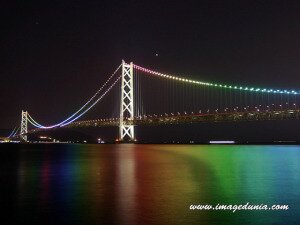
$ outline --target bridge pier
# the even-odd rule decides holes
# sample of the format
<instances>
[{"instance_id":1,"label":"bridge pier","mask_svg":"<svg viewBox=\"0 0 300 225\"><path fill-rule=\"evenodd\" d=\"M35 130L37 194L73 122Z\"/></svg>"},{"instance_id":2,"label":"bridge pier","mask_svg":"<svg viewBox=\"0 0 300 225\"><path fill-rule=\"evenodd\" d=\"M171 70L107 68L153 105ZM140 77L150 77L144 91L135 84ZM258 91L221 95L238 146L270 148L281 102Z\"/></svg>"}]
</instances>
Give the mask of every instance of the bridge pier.
<instances>
[{"instance_id":1,"label":"bridge pier","mask_svg":"<svg viewBox=\"0 0 300 225\"><path fill-rule=\"evenodd\" d=\"M21 123L20 136L22 142L27 142L27 138L28 126L28 115L27 111L23 111L22 109L21 119Z\"/></svg>"},{"instance_id":2,"label":"bridge pier","mask_svg":"<svg viewBox=\"0 0 300 225\"><path fill-rule=\"evenodd\" d=\"M132 120L134 119L134 96L133 89L134 91L133 84L133 63L127 64L123 59L122 61L122 68L121 87L121 91L120 112L119 133L119 137L118 142L136 142L135 138L134 127L133 125L127 125L123 119Z\"/></svg>"}]
</instances>

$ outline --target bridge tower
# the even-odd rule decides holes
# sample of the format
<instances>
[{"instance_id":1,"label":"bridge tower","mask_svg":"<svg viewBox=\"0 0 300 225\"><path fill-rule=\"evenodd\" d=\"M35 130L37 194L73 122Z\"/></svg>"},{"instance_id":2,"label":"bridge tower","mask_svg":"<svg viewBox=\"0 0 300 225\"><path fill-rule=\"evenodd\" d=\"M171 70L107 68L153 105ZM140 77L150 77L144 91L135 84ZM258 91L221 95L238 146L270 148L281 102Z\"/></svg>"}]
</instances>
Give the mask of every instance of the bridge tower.
<instances>
[{"instance_id":1,"label":"bridge tower","mask_svg":"<svg viewBox=\"0 0 300 225\"><path fill-rule=\"evenodd\" d=\"M27 135L26 135L28 130L27 127L28 115L27 111L23 111L22 109L21 120L21 124L20 128L21 126L20 133L21 141L23 141L27 142Z\"/></svg>"},{"instance_id":2,"label":"bridge tower","mask_svg":"<svg viewBox=\"0 0 300 225\"><path fill-rule=\"evenodd\" d=\"M127 64L123 59L122 61L122 68L121 87L121 91L120 112L119 135L119 141L123 142L124 141L128 141L130 142L135 141L134 127L133 125L129 125L124 123L124 119L133 120L134 118L134 113L133 82L133 63Z\"/></svg>"}]
</instances>

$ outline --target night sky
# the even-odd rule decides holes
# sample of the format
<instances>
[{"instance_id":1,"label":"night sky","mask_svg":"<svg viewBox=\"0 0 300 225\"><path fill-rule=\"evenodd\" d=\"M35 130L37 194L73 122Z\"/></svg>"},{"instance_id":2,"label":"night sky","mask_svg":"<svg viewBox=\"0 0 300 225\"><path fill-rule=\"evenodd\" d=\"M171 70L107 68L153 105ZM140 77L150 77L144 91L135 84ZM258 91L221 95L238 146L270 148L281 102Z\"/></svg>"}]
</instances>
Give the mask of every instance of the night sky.
<instances>
[{"instance_id":1,"label":"night sky","mask_svg":"<svg viewBox=\"0 0 300 225\"><path fill-rule=\"evenodd\" d=\"M94 93L120 63L122 59L167 73L188 75L194 79L276 88L300 89L300 2L291 0L231 1L111 1L66 1L62 0L24 1L1 1L0 70L0 89L1 93L0 104L0 128L11 129L19 123L21 110L29 110L41 123L50 124L59 121L72 112ZM282 125L284 130L288 125Z\"/></svg>"}]
</instances>

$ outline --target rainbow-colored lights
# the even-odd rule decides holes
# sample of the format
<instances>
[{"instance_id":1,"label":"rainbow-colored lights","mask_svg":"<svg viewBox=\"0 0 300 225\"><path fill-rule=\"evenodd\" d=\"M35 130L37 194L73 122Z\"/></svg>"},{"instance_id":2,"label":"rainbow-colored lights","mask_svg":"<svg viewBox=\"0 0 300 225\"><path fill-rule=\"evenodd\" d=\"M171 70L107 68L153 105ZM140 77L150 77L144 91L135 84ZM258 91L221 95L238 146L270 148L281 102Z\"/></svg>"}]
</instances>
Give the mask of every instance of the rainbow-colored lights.
<instances>
[{"instance_id":1,"label":"rainbow-colored lights","mask_svg":"<svg viewBox=\"0 0 300 225\"><path fill-rule=\"evenodd\" d=\"M187 83L194 85L208 86L208 87L225 89L250 92L259 93L259 94L264 93L287 95L299 95L300 91L263 88L248 87L233 85L228 85L216 83L212 83L200 81L193 80L177 76L169 75L165 74L155 71L133 64L132 64L134 69L138 70L147 74L156 76L171 80ZM38 128L43 129L49 129L57 127L63 127L68 125L81 117L97 104L115 85L121 78L122 76L115 77L115 76L123 64L120 64L114 72L95 94L79 109L69 117L59 123L50 126L46 126L42 125L34 120L29 113L27 119L29 123ZM18 130L14 130L9 137L14 136ZM255 109L259 111L258 107ZM294 105L296 109L296 104L294 104ZM280 105L281 109L283 107ZM112 80L114 77L114 81ZM227 112L227 110L224 111Z\"/></svg>"},{"instance_id":2,"label":"rainbow-colored lights","mask_svg":"<svg viewBox=\"0 0 300 225\"><path fill-rule=\"evenodd\" d=\"M188 83L205 86L208 86L220 88L237 90L253 92L265 93L280 94L296 95L300 94L300 91L290 90L271 89L267 88L259 88L249 87L230 85L226 85L222 84L205 82L188 79L176 76L170 75L165 74L148 69L134 64L133 67L138 70L149 74L159 76L164 78L178 81Z\"/></svg>"},{"instance_id":3,"label":"rainbow-colored lights","mask_svg":"<svg viewBox=\"0 0 300 225\"><path fill-rule=\"evenodd\" d=\"M78 119L82 116L87 112L101 100L115 85L120 79L121 77L120 75L115 82L99 97L95 102L79 115L71 120L59 126L62 127L63 127L73 122Z\"/></svg>"},{"instance_id":4,"label":"rainbow-colored lights","mask_svg":"<svg viewBox=\"0 0 300 225\"><path fill-rule=\"evenodd\" d=\"M20 125L18 128L16 126L7 138L10 138L15 136L19 130L20 129Z\"/></svg>"},{"instance_id":5,"label":"rainbow-colored lights","mask_svg":"<svg viewBox=\"0 0 300 225\"><path fill-rule=\"evenodd\" d=\"M121 77L119 76L114 83L112 83L110 87L92 104L87 108L86 107L103 89L110 81L115 75L122 65L121 63L114 72L108 79L94 95L78 110L69 117L61 122L50 126L46 126L42 125L37 122L28 114L28 122L29 122L34 126L41 129L49 129L57 127L62 127L67 125L71 123L76 120L82 116L87 112L101 100L112 88L119 80Z\"/></svg>"}]
</instances>

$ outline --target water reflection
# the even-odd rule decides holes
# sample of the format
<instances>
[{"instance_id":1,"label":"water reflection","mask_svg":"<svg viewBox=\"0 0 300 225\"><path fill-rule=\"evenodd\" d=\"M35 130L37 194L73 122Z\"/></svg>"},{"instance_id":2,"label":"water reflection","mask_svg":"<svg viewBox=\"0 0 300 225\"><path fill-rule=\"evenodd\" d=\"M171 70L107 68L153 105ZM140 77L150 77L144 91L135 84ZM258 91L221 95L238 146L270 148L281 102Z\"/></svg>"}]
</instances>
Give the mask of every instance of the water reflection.
<instances>
[{"instance_id":1,"label":"water reflection","mask_svg":"<svg viewBox=\"0 0 300 225\"><path fill-rule=\"evenodd\" d=\"M299 218L300 195L298 190L300 183L300 151L299 146L205 146L163 145L23 145L11 147L0 152L0 198L3 207L2 214L9 217L9 224L125 224L222 224L294 224ZM291 209L287 211L249 212L237 212L189 211L189 204L244 204L249 201L254 204L289 204Z\"/></svg>"},{"instance_id":2,"label":"water reflection","mask_svg":"<svg viewBox=\"0 0 300 225\"><path fill-rule=\"evenodd\" d=\"M117 156L117 164L116 185L117 189L116 196L117 203L118 219L119 224L133 225L136 224L136 207L135 203L136 193L136 188L135 161L136 163L134 148L130 147L133 145L121 146L119 145L116 152Z\"/></svg>"}]
</instances>

